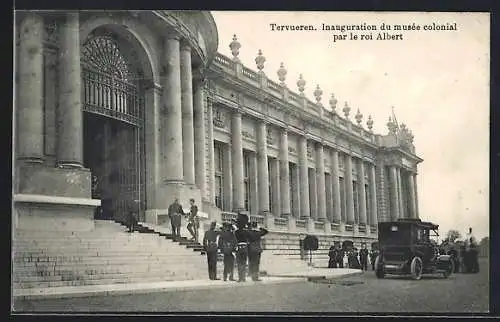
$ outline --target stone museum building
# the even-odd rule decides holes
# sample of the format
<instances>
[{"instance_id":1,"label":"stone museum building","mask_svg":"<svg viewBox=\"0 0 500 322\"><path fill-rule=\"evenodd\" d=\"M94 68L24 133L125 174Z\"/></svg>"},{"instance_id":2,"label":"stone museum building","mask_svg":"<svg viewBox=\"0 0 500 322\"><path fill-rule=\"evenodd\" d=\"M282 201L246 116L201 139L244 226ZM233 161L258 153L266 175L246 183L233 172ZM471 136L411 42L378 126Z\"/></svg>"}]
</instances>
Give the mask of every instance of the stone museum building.
<instances>
[{"instance_id":1,"label":"stone museum building","mask_svg":"<svg viewBox=\"0 0 500 322\"><path fill-rule=\"evenodd\" d=\"M284 236L316 235L322 240L374 241L377 237L377 222L400 218L418 218L417 166L422 160L416 155L411 131L393 117L387 122L389 133L379 134L372 132L373 120L345 102L339 103L333 93L325 93L310 79L288 79L284 63L277 71L265 70L265 48L244 48L256 52L255 66L244 66L238 58L241 39L234 38L230 45L231 57L219 53L217 28L209 11L146 11L16 12L14 127L13 219L14 231L84 232L94 230L99 219L120 219L131 200L138 200L141 209L139 221L163 226L167 219L167 209L176 197L188 209L189 198L194 198L207 222L215 219L218 223L233 219L239 211L247 211L251 220L267 227L271 233L266 241L267 247ZM306 92L312 92L316 100L306 98Z\"/></svg>"}]
</instances>

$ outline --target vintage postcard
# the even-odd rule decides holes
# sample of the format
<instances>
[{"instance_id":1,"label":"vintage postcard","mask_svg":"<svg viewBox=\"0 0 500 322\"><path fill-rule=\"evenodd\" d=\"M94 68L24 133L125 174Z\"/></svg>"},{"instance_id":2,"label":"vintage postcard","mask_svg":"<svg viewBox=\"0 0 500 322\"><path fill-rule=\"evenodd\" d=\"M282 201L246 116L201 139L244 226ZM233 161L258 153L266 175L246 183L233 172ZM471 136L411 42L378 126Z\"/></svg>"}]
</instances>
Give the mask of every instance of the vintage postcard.
<instances>
[{"instance_id":1,"label":"vintage postcard","mask_svg":"<svg viewBox=\"0 0 500 322\"><path fill-rule=\"evenodd\" d=\"M490 13L421 12L223 11L125 10L117 11L31 11L15 11L12 224L12 313L182 312L284 313L421 313L489 313L489 117Z\"/></svg>"}]
</instances>

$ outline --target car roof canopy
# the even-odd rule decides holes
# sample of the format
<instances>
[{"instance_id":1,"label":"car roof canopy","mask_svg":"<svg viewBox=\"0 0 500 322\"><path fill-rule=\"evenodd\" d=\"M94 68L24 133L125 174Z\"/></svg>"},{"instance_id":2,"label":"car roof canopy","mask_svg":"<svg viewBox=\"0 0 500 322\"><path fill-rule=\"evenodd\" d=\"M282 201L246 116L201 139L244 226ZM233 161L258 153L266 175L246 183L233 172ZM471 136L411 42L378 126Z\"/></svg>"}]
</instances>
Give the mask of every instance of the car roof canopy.
<instances>
[{"instance_id":1,"label":"car roof canopy","mask_svg":"<svg viewBox=\"0 0 500 322\"><path fill-rule=\"evenodd\" d=\"M420 227L433 230L437 230L439 227L439 225L434 224L430 222L424 222L419 219L401 218L396 221L384 222L379 223L380 228L381 227L385 227L395 225L399 226L406 225L411 225Z\"/></svg>"}]
</instances>

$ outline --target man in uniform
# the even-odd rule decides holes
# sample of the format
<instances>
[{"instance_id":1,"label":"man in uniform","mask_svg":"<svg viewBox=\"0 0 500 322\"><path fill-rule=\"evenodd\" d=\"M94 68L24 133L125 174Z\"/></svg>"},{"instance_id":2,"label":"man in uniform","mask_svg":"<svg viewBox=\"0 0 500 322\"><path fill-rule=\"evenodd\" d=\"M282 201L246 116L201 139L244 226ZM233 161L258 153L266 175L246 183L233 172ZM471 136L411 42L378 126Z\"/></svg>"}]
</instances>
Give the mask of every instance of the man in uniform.
<instances>
[{"instance_id":1,"label":"man in uniform","mask_svg":"<svg viewBox=\"0 0 500 322\"><path fill-rule=\"evenodd\" d=\"M368 263L368 257L369 253L367 248L366 247L366 243L363 242L361 245L361 249L359 253L360 262L361 266L361 269L367 271Z\"/></svg>"},{"instance_id":2,"label":"man in uniform","mask_svg":"<svg viewBox=\"0 0 500 322\"><path fill-rule=\"evenodd\" d=\"M338 266L338 268L343 268L344 266L344 251L341 247L340 242L336 242L335 244L336 254L336 262Z\"/></svg>"},{"instance_id":3,"label":"man in uniform","mask_svg":"<svg viewBox=\"0 0 500 322\"><path fill-rule=\"evenodd\" d=\"M237 230L235 231L235 235L237 242L237 251L236 256L238 271L238 282L246 282L246 269L248 254L249 231L246 228L248 221L248 216L244 214L239 214L236 222Z\"/></svg>"},{"instance_id":4,"label":"man in uniform","mask_svg":"<svg viewBox=\"0 0 500 322\"><path fill-rule=\"evenodd\" d=\"M205 251L207 255L208 268L209 278L211 280L218 280L217 275L217 255L218 245L217 240L219 233L215 230L216 226L216 221L212 221L209 229L205 232L203 240L203 244Z\"/></svg>"},{"instance_id":5,"label":"man in uniform","mask_svg":"<svg viewBox=\"0 0 500 322\"><path fill-rule=\"evenodd\" d=\"M184 213L182 207L179 202L178 198L176 198L173 203L169 206L168 211L168 215L170 218L172 230L172 233L174 240L180 238L181 214L182 216Z\"/></svg>"},{"instance_id":6,"label":"man in uniform","mask_svg":"<svg viewBox=\"0 0 500 322\"><path fill-rule=\"evenodd\" d=\"M249 273L251 276L253 281L260 281L259 276L259 272L260 260L262 251L261 242L261 238L269 232L265 228L261 228L258 230L257 222L253 222L251 225L251 229L249 232L249 250L248 254L249 266Z\"/></svg>"},{"instance_id":7,"label":"man in uniform","mask_svg":"<svg viewBox=\"0 0 500 322\"><path fill-rule=\"evenodd\" d=\"M187 226L187 230L189 231L192 236L192 240L196 242L198 242L198 233L199 223L198 212L198 208L195 204L195 201L192 197L189 201L191 206L189 215L188 220L189 222Z\"/></svg>"},{"instance_id":8,"label":"man in uniform","mask_svg":"<svg viewBox=\"0 0 500 322\"><path fill-rule=\"evenodd\" d=\"M235 259L233 253L236 249L237 243L235 235L232 229L232 225L229 223L223 223L223 230L220 235L219 240L219 248L222 252L224 256L224 265L223 280L227 281L228 274L230 281L234 281L234 263Z\"/></svg>"}]
</instances>

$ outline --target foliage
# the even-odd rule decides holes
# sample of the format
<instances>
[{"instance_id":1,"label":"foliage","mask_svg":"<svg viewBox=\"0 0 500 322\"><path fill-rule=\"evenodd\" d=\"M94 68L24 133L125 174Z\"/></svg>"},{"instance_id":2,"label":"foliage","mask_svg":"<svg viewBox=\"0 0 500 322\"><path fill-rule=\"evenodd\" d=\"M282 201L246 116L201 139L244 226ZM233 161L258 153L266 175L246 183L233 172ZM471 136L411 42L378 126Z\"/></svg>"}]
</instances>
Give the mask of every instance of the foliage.
<instances>
[{"instance_id":1,"label":"foliage","mask_svg":"<svg viewBox=\"0 0 500 322\"><path fill-rule=\"evenodd\" d=\"M449 230L446 235L445 241L452 243L453 243L458 240L462 237L459 231L457 230L451 229L453 230Z\"/></svg>"}]
</instances>

